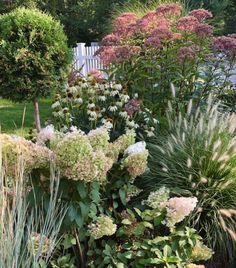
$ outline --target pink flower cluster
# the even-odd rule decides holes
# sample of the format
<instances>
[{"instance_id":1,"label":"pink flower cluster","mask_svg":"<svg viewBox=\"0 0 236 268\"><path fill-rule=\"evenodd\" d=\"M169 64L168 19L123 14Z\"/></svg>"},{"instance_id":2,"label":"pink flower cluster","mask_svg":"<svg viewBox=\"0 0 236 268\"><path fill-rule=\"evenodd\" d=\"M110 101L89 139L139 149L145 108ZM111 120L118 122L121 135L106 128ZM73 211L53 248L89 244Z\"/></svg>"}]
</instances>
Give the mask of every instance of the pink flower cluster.
<instances>
[{"instance_id":1,"label":"pink flower cluster","mask_svg":"<svg viewBox=\"0 0 236 268\"><path fill-rule=\"evenodd\" d=\"M101 45L104 46L114 46L119 45L120 41L120 37L119 36L112 33L113 34L110 34L106 36L102 39Z\"/></svg>"},{"instance_id":2,"label":"pink flower cluster","mask_svg":"<svg viewBox=\"0 0 236 268\"><path fill-rule=\"evenodd\" d=\"M181 18L177 23L177 29L183 31L192 31L194 30L196 26L198 26L199 23L198 19L193 16L188 16Z\"/></svg>"},{"instance_id":3,"label":"pink flower cluster","mask_svg":"<svg viewBox=\"0 0 236 268\"><path fill-rule=\"evenodd\" d=\"M209 37L213 35L213 27L209 25L205 24L200 24L196 26L194 30L194 31L199 38L205 38Z\"/></svg>"},{"instance_id":4,"label":"pink flower cluster","mask_svg":"<svg viewBox=\"0 0 236 268\"><path fill-rule=\"evenodd\" d=\"M125 106L125 110L130 117L132 117L138 110L139 112L140 106L140 101L136 99L131 99Z\"/></svg>"},{"instance_id":5,"label":"pink flower cluster","mask_svg":"<svg viewBox=\"0 0 236 268\"><path fill-rule=\"evenodd\" d=\"M141 32L149 33L154 29L157 27L170 27L170 23L167 19L162 16L157 14L155 11L151 11L144 16L137 22L137 26L138 30L143 31Z\"/></svg>"},{"instance_id":6,"label":"pink flower cluster","mask_svg":"<svg viewBox=\"0 0 236 268\"><path fill-rule=\"evenodd\" d=\"M92 69L89 73L88 75L92 77L93 77L94 80L98 83L102 83L104 81L104 77L103 73L99 70L95 69Z\"/></svg>"},{"instance_id":7,"label":"pink flower cluster","mask_svg":"<svg viewBox=\"0 0 236 268\"><path fill-rule=\"evenodd\" d=\"M131 13L126 12L128 13L124 13L120 16L116 18L113 24L113 29L115 33L119 36L121 36L130 35L134 33L135 27L133 27L136 23L138 18L136 14L129 12Z\"/></svg>"},{"instance_id":8,"label":"pink flower cluster","mask_svg":"<svg viewBox=\"0 0 236 268\"><path fill-rule=\"evenodd\" d=\"M100 57L105 65L123 60L130 59L130 57L136 54L139 54L142 49L147 49L149 48L157 50L165 47L166 43L170 42L172 45L175 40L180 40L187 34L194 34L201 39L212 37L213 33L213 27L203 23L207 19L212 17L212 13L204 9L197 9L190 12L189 15L178 19L182 12L182 6L178 4L166 4L158 7L156 11L150 11L139 20L135 13L124 13L115 20L113 26L113 33L105 37L102 41L102 48L97 53ZM185 46L179 50L178 55L179 61L182 62L187 59L191 59L195 57L195 54L192 48ZM138 44L138 46L134 46L134 44Z\"/></svg>"},{"instance_id":9,"label":"pink flower cluster","mask_svg":"<svg viewBox=\"0 0 236 268\"><path fill-rule=\"evenodd\" d=\"M156 13L159 15L167 16L168 15L180 16L182 11L182 6L178 4L165 4L167 5L162 5L157 8Z\"/></svg>"},{"instance_id":10,"label":"pink flower cluster","mask_svg":"<svg viewBox=\"0 0 236 268\"><path fill-rule=\"evenodd\" d=\"M214 50L222 52L229 56L233 56L234 58L236 55L236 38L228 36L220 36L222 37L215 38L215 40L213 42L212 47Z\"/></svg>"},{"instance_id":11,"label":"pink flower cluster","mask_svg":"<svg viewBox=\"0 0 236 268\"><path fill-rule=\"evenodd\" d=\"M157 37L161 40L169 40L173 38L173 34L167 27L161 26L153 30L150 37Z\"/></svg>"},{"instance_id":12,"label":"pink flower cluster","mask_svg":"<svg viewBox=\"0 0 236 268\"><path fill-rule=\"evenodd\" d=\"M162 48L162 45L160 39L157 37L149 37L145 42L144 46L148 48L153 48L158 49Z\"/></svg>"},{"instance_id":13,"label":"pink flower cluster","mask_svg":"<svg viewBox=\"0 0 236 268\"><path fill-rule=\"evenodd\" d=\"M198 19L199 22L203 22L206 19L212 18L213 16L211 12L207 10L203 9L195 9L197 10L192 10L189 14L189 15L194 17Z\"/></svg>"},{"instance_id":14,"label":"pink flower cluster","mask_svg":"<svg viewBox=\"0 0 236 268\"><path fill-rule=\"evenodd\" d=\"M126 60L128 59L135 54L138 54L141 50L142 49L138 46L134 46L122 45L124 46L119 46L115 47L107 46L102 47L94 54L98 56L99 56L103 63L103 64L108 65L112 63L121 61L122 60Z\"/></svg>"},{"instance_id":15,"label":"pink flower cluster","mask_svg":"<svg viewBox=\"0 0 236 268\"><path fill-rule=\"evenodd\" d=\"M182 221L186 217L194 210L196 206L198 201L196 197L190 198L192 197L176 197L174 198L170 198L167 203L167 225L170 227L174 227L174 225Z\"/></svg>"},{"instance_id":16,"label":"pink flower cluster","mask_svg":"<svg viewBox=\"0 0 236 268\"><path fill-rule=\"evenodd\" d=\"M109 46L106 46L102 47L96 51L95 55L100 57L101 61L104 63L102 64L108 65L112 63L117 61L116 52L115 54L116 49L113 47Z\"/></svg>"},{"instance_id":17,"label":"pink flower cluster","mask_svg":"<svg viewBox=\"0 0 236 268\"><path fill-rule=\"evenodd\" d=\"M183 47L179 49L177 55L179 62L183 63L185 60L192 59L195 57L195 54L192 48L190 47Z\"/></svg>"}]
</instances>

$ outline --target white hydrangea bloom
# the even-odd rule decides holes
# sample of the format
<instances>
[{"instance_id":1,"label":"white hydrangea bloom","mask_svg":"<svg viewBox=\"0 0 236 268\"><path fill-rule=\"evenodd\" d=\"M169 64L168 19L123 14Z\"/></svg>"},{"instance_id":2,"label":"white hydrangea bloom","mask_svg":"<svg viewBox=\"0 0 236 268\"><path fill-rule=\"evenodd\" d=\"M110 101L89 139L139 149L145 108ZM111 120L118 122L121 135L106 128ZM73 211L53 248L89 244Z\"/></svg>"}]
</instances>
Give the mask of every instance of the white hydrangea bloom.
<instances>
[{"instance_id":1,"label":"white hydrangea bloom","mask_svg":"<svg viewBox=\"0 0 236 268\"><path fill-rule=\"evenodd\" d=\"M172 227L176 224L184 220L184 218L188 216L195 208L198 202L197 198L195 197L176 197L174 198L170 198L167 203L167 226Z\"/></svg>"},{"instance_id":2,"label":"white hydrangea bloom","mask_svg":"<svg viewBox=\"0 0 236 268\"><path fill-rule=\"evenodd\" d=\"M167 203L169 198L170 190L164 186L162 187L156 191L150 193L147 200L145 200L141 203L147 205L154 209L159 209L157 210L161 211L166 208Z\"/></svg>"},{"instance_id":3,"label":"white hydrangea bloom","mask_svg":"<svg viewBox=\"0 0 236 268\"><path fill-rule=\"evenodd\" d=\"M113 235L116 231L117 229L117 225L113 223L113 219L107 216L103 215L99 217L98 217L96 222L95 223L91 223L88 227L91 235L94 239L98 239L104 236L109 236Z\"/></svg>"},{"instance_id":4,"label":"white hydrangea bloom","mask_svg":"<svg viewBox=\"0 0 236 268\"><path fill-rule=\"evenodd\" d=\"M40 143L44 143L49 140L52 140L55 136L54 126L53 125L49 125L47 126L40 131L38 135L37 140Z\"/></svg>"},{"instance_id":5,"label":"white hydrangea bloom","mask_svg":"<svg viewBox=\"0 0 236 268\"><path fill-rule=\"evenodd\" d=\"M127 155L131 155L145 152L147 151L146 148L146 142L142 141L129 146L125 151L124 153Z\"/></svg>"}]
</instances>

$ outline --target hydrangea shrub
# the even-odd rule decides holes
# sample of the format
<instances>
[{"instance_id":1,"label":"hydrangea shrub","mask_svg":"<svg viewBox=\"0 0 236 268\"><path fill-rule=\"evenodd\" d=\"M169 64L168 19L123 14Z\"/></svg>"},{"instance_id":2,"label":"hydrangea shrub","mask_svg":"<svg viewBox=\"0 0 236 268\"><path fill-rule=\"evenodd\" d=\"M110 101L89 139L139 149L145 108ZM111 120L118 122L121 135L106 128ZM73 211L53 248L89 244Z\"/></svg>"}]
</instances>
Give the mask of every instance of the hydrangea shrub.
<instances>
[{"instance_id":1,"label":"hydrangea shrub","mask_svg":"<svg viewBox=\"0 0 236 268\"><path fill-rule=\"evenodd\" d=\"M106 267L111 263L127 267L132 267L138 265L148 265L155 268L157 264L167 265L171 263L184 265L188 265L195 262L209 259L213 252L203 244L200 237L193 230L181 225L183 220L197 209L197 199L193 197L186 198L170 196L170 190L164 187L150 194L148 198L142 202L133 200L143 191L135 185L135 179L147 171L147 161L149 154L145 142L135 142L136 136L134 130L129 130L114 141L110 141L109 130L106 125L86 133L75 129L65 134L55 131L52 126L48 126L39 133L36 143L29 142L22 138L5 135L1 136L3 152L4 166L10 162L12 166L17 166L17 159L24 156L25 166L30 166L29 172L43 168L49 171L51 165L61 177L59 187L56 191L61 205L68 207L62 226L62 239L56 250L51 263L62 263L62 257L58 257L62 252L66 254L64 260L72 265L85 265L89 267ZM50 197L49 191L50 183L45 173L33 173L33 189L29 188L29 198L32 194L35 198L34 202L41 204L45 201L45 207L47 211L47 201ZM28 242L28 250L34 255L41 246L44 255L50 246L50 240L42 234L34 233ZM80 251L82 247L88 250L81 253L79 259L73 259L72 249ZM42 165L40 161L41 157L40 150L47 153ZM185 243L183 251L183 240Z\"/></svg>"}]
</instances>

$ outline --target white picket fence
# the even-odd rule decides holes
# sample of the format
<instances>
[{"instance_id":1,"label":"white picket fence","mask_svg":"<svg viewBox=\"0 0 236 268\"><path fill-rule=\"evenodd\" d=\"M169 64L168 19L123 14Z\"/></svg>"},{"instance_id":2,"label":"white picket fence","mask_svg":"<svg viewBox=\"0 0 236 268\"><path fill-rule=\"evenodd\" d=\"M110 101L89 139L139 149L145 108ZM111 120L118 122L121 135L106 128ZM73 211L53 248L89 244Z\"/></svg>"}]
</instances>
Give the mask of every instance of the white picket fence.
<instances>
[{"instance_id":1,"label":"white picket fence","mask_svg":"<svg viewBox=\"0 0 236 268\"><path fill-rule=\"evenodd\" d=\"M94 55L96 51L100 48L99 44L95 42L91 43L91 46L88 46L87 47L85 43L77 43L77 47L73 48L75 64L74 62L74 68L79 71L81 75L85 76L93 69L98 69L98 70L103 68L103 66L99 58L95 56Z\"/></svg>"}]
</instances>

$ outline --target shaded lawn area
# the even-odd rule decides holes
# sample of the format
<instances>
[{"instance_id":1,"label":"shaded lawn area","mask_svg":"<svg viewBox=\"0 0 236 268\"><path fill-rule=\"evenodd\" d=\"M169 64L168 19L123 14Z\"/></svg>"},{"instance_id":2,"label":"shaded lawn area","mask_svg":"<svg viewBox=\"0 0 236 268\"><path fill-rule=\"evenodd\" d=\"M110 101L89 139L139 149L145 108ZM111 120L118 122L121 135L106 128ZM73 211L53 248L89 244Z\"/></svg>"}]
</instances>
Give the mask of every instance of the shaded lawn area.
<instances>
[{"instance_id":1,"label":"shaded lawn area","mask_svg":"<svg viewBox=\"0 0 236 268\"><path fill-rule=\"evenodd\" d=\"M8 133L23 134L23 135L27 134L29 129L34 127L34 112L32 103L14 103L8 100L0 99L0 122L1 132ZM39 102L39 106L42 126L44 126L45 120L51 117L51 99L44 99ZM24 110L25 108L25 116L23 120ZM22 128L23 125L23 130Z\"/></svg>"}]
</instances>

